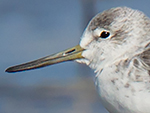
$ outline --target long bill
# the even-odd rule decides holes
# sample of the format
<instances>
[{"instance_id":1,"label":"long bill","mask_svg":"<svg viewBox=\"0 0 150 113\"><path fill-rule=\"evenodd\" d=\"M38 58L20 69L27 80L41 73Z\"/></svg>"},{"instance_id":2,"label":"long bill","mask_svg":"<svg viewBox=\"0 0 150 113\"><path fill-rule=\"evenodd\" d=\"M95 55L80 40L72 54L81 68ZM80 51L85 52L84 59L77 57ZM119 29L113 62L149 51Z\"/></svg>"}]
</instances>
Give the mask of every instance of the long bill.
<instances>
[{"instance_id":1,"label":"long bill","mask_svg":"<svg viewBox=\"0 0 150 113\"><path fill-rule=\"evenodd\" d=\"M39 68L54 64L66 61L70 61L72 60L79 59L83 58L82 53L84 49L79 46L81 45L78 45L76 46L61 52L48 56L38 59L33 61L18 65L7 68L6 71L7 72L11 73L12 72L18 72L28 70Z\"/></svg>"}]
</instances>

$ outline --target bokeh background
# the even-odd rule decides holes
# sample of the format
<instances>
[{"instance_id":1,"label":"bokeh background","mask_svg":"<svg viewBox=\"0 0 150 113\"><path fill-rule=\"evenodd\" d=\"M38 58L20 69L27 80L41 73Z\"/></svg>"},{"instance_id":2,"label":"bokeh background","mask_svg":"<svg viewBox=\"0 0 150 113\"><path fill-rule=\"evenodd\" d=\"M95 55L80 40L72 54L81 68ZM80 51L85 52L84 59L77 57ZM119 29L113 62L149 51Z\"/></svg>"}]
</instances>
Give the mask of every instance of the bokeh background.
<instances>
[{"instance_id":1,"label":"bokeh background","mask_svg":"<svg viewBox=\"0 0 150 113\"><path fill-rule=\"evenodd\" d=\"M58 64L40 69L29 71L10 74L3 71L7 68L6 67L18 64L33 60L50 54L55 53L70 47L74 46L79 43L83 31L86 26L88 21L97 13L110 8L120 6L126 6L143 11L147 15L150 17L150 0L0 0L0 113L108 113L102 105L100 101L94 85L94 71L82 64L78 64L74 62L69 62Z\"/></svg>"}]
</instances>

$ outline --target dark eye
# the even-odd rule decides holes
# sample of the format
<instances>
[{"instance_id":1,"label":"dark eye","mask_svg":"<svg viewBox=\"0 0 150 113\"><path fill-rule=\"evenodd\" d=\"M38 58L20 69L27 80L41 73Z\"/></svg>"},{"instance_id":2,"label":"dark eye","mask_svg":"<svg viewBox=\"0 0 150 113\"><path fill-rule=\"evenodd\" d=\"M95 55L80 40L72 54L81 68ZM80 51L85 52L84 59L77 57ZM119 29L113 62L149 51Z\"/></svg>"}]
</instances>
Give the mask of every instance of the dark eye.
<instances>
[{"instance_id":1,"label":"dark eye","mask_svg":"<svg viewBox=\"0 0 150 113\"><path fill-rule=\"evenodd\" d=\"M107 31L102 31L100 35L101 38L106 38L110 36L110 33Z\"/></svg>"}]
</instances>

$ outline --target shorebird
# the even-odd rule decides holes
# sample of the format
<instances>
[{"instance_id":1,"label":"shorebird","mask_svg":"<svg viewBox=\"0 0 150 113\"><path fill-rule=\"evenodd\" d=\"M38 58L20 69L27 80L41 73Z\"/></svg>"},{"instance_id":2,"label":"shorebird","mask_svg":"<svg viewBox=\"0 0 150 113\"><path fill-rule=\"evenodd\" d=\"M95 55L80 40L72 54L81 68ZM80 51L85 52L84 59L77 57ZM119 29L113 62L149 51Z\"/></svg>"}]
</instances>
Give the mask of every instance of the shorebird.
<instances>
[{"instance_id":1,"label":"shorebird","mask_svg":"<svg viewBox=\"0 0 150 113\"><path fill-rule=\"evenodd\" d=\"M95 76L95 83L102 102L106 109L111 113L150 113L150 19L143 13L137 10L132 9L127 7L118 7L116 8L112 8L96 15L89 23L84 32L81 38L79 45L56 54L51 55L31 62L15 66L6 69L6 72L15 72L33 69L38 68L57 63L61 62L74 60L80 63L85 63L90 67L95 70L96 75Z\"/></svg>"}]
</instances>

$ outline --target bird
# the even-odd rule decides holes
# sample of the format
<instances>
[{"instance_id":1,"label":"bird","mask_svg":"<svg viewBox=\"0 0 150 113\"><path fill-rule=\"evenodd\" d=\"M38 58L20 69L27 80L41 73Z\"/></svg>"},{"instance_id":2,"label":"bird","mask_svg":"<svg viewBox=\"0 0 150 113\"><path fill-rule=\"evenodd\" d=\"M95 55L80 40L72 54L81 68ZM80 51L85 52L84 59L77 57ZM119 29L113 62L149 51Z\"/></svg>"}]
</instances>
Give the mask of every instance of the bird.
<instances>
[{"instance_id":1,"label":"bird","mask_svg":"<svg viewBox=\"0 0 150 113\"><path fill-rule=\"evenodd\" d=\"M80 63L84 63L94 70L95 74L95 85L101 101L105 108L111 113L150 113L150 19L141 11L124 6L125 7L115 7L104 11L99 13L91 19L84 31L81 37L81 39L78 45L64 51L41 58L37 60L15 66L9 67L5 71L10 73L34 69L66 61L75 61Z\"/></svg>"}]
</instances>

